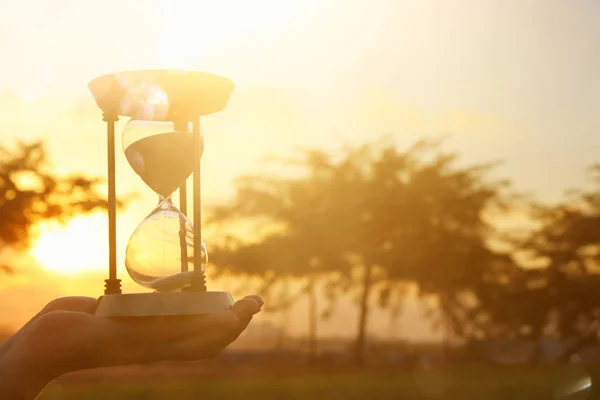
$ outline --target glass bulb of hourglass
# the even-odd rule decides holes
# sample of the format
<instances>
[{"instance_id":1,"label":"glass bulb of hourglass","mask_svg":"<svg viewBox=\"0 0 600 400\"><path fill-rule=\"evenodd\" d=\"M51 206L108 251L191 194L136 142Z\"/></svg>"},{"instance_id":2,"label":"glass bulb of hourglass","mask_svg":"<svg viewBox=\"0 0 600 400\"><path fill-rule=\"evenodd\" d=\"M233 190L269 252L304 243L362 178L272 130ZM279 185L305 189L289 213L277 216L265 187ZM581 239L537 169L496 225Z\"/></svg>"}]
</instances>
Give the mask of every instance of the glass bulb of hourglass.
<instances>
[{"instance_id":1,"label":"glass bulb of hourglass","mask_svg":"<svg viewBox=\"0 0 600 400\"><path fill-rule=\"evenodd\" d=\"M160 291L178 290L189 286L194 273L194 259L193 226L185 216L171 203L170 199L166 199L136 228L127 245L125 262L128 273L134 281L145 287ZM206 248L203 241L200 253L202 273L205 269L208 261Z\"/></svg>"},{"instance_id":2,"label":"glass bulb of hourglass","mask_svg":"<svg viewBox=\"0 0 600 400\"><path fill-rule=\"evenodd\" d=\"M173 205L170 196L187 178L193 172L194 160L193 138L186 125L175 128L172 122L145 121L132 119L126 126L123 132L123 146L127 160L133 169L140 177L159 197L159 204L140 224L133 233L127 246L125 263L130 277L140 285L160 291L180 290L190 285L193 275L198 272L203 272L207 263L207 254L204 242L199 252L201 271L194 271L194 237L192 225L184 214Z\"/></svg>"},{"instance_id":3,"label":"glass bulb of hourglass","mask_svg":"<svg viewBox=\"0 0 600 400\"><path fill-rule=\"evenodd\" d=\"M183 130L175 130L173 122L163 122L138 120L132 119L127 124L123 132L123 147L127 160L133 169L148 186L160 196L165 198L172 194L178 187L192 173L194 166L194 156L193 137L186 125Z\"/></svg>"}]
</instances>

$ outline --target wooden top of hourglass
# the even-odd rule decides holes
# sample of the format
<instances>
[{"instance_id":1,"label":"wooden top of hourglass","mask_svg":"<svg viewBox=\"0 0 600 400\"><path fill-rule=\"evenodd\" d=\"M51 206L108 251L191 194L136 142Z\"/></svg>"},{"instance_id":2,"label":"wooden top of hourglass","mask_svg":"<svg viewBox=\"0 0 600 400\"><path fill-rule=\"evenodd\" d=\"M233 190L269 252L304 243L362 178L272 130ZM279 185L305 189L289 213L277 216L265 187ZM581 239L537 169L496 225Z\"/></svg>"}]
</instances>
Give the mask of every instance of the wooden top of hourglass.
<instances>
[{"instance_id":1,"label":"wooden top of hourglass","mask_svg":"<svg viewBox=\"0 0 600 400\"><path fill-rule=\"evenodd\" d=\"M89 88L99 108L106 112L111 112L119 116L133 117L140 114L148 99L143 97L153 90L160 90L162 98L157 101L167 101L168 107L165 113L153 118L170 121L183 118L192 120L200 116L214 113L224 109L234 88L234 83L227 78L210 73L193 71L177 70L136 70L109 74L101 76L89 82Z\"/></svg>"}]
</instances>

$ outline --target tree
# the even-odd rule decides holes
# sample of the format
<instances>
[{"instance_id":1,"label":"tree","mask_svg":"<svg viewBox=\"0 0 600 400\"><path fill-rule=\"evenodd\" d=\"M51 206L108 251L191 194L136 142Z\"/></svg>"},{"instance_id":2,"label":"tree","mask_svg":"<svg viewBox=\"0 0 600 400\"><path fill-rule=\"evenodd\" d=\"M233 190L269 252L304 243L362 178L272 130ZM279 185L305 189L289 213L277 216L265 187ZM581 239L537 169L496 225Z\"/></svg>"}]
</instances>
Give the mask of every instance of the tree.
<instances>
[{"instance_id":1,"label":"tree","mask_svg":"<svg viewBox=\"0 0 600 400\"><path fill-rule=\"evenodd\" d=\"M30 243L31 238L30 229L38 222L50 219L66 222L70 218L79 214L107 208L107 200L98 191L98 185L103 182L98 178L89 178L79 175L60 177L49 172L49 163L43 142L25 143L20 142L14 150L0 146L0 214L3 218L0 222L0 244L4 248L26 248ZM3 265L0 269L10 273L13 269L8 265ZM120 200L118 206L123 204Z\"/></svg>"},{"instance_id":2,"label":"tree","mask_svg":"<svg viewBox=\"0 0 600 400\"><path fill-rule=\"evenodd\" d=\"M416 283L420 295L432 295L438 298L439 310L454 332L462 336L471 335L465 327L474 325L467 317L477 310L475 301L482 288L499 281L499 269L513 270L517 267L506 251L495 250L489 243L498 233L485 217L486 212L503 210L511 197L506 193L507 181L491 181L485 178L493 165L457 166L458 155L441 151L439 142L421 141L405 151L401 151L392 146L377 149L368 156L355 157L352 180L362 182L352 191L337 190L341 195L338 201L352 201L355 215L360 216L353 221L352 232L359 232L348 245L348 250L358 256L357 263L363 270L361 288L359 327L356 345L356 359L361 363L365 344L365 329L368 317L370 296L377 289L381 305L387 306L393 298L400 299L407 283Z\"/></svg>"},{"instance_id":3,"label":"tree","mask_svg":"<svg viewBox=\"0 0 600 400\"><path fill-rule=\"evenodd\" d=\"M214 220L222 223L237 219L260 218L280 228L277 232L258 239L253 243L230 248L230 259L222 265L236 266L239 271L268 272L276 276L299 273L319 279L332 271L338 273L331 290L350 286L358 291L359 320L355 348L356 362L363 363L370 306L373 294L378 292L381 306L389 306L390 300L402 295L407 283L416 283L422 294L436 294L443 300L439 305L450 320L458 321L471 305L464 301L485 279L499 274L493 272L500 264L515 265L507 254L492 250L487 241L494 232L492 226L485 221L484 212L491 207L500 207L505 182L486 182L485 174L491 166L455 167L456 155L442 152L436 142L420 141L404 152L392 146L373 144L348 149L339 157L316 150L305 151L298 160L284 160L283 166L299 166L302 173L285 176L244 176L236 182L236 194L233 203L214 209ZM357 270L361 276L356 280Z\"/></svg>"},{"instance_id":4,"label":"tree","mask_svg":"<svg viewBox=\"0 0 600 400\"><path fill-rule=\"evenodd\" d=\"M476 311L470 315L470 322L479 321L479 325L485 326L486 337L513 338L528 340L536 344L530 358L532 362L540 362L543 354L542 343L544 339L556 340L560 346L556 354L547 354L556 361L566 362L573 355L588 347L600 344L600 300L598 296L600 289L600 165L592 168L593 186L588 190L570 190L562 203L547 205L534 204L530 217L537 224L533 230L516 248L520 261L520 268L505 269L502 273L504 277L493 284L486 282L480 286L476 294L477 302ZM593 374L593 380L600 380L600 370Z\"/></svg>"},{"instance_id":5,"label":"tree","mask_svg":"<svg viewBox=\"0 0 600 400\"><path fill-rule=\"evenodd\" d=\"M289 179L277 177L255 176L242 177L237 182L238 194L231 204L216 207L213 211L213 222L224 224L236 218L253 219L266 217L271 224L284 226L278 230L269 232L257 241L229 241L228 245L214 247L211 251L211 259L213 263L234 272L260 276L265 279L264 292L274 288L273 283L277 281L285 283L291 277L305 282L300 294L304 294L308 297L309 354L312 360L316 358L317 346L317 328L318 314L316 286L319 280L331 282L326 287L329 299L333 297L331 293L335 286L331 284L333 277L329 276L333 272L347 272L349 264L342 256L343 250L339 245L335 230L330 229L336 224L330 212L335 206L327 195L330 169L321 158L325 155L317 151L304 153L311 178ZM296 296L287 295L285 299L280 295L277 300L284 300L277 305L281 309L287 309ZM305 166L304 159L300 165Z\"/></svg>"},{"instance_id":6,"label":"tree","mask_svg":"<svg viewBox=\"0 0 600 400\"><path fill-rule=\"evenodd\" d=\"M574 353L589 345L598 343L600 336L600 299L597 295L600 291L600 166L592 167L593 187L589 190L571 190L564 202L549 206L535 206L534 216L539 226L523 244L521 250L524 254L527 266L514 280L512 292L518 296L510 301L517 301L520 305L517 312L507 312L507 306L501 307L489 301L487 307L496 324L512 327L520 332L522 336L538 340L544 336L549 336L567 342L559 359L566 360Z\"/></svg>"}]
</instances>

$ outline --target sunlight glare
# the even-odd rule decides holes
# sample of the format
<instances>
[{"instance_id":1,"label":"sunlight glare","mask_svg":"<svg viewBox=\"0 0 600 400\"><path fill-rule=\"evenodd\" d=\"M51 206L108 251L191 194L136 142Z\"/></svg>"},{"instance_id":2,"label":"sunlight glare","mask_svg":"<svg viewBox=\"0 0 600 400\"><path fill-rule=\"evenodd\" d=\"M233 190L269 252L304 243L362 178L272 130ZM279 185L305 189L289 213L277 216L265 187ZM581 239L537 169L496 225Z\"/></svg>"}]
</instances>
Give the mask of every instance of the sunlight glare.
<instances>
[{"instance_id":1,"label":"sunlight glare","mask_svg":"<svg viewBox=\"0 0 600 400\"><path fill-rule=\"evenodd\" d=\"M252 32L273 30L275 24L284 23L291 18L300 10L306 10L307 6L305 1L258 0L251 2L244 0L210 1L203 0L159 0L159 4L161 19L161 37L156 45L155 52L160 59L174 68L183 69L192 69L205 58L207 52L214 50L219 51L222 46L226 46L232 41L238 45L239 39Z\"/></svg>"},{"instance_id":2,"label":"sunlight glare","mask_svg":"<svg viewBox=\"0 0 600 400\"><path fill-rule=\"evenodd\" d=\"M56 222L46 222L39 225L39 234L32 247L31 254L38 263L45 269L52 272L67 274L76 274L104 270L107 264L106 235L106 217L102 215L76 217L63 227Z\"/></svg>"},{"instance_id":3,"label":"sunlight glare","mask_svg":"<svg viewBox=\"0 0 600 400\"><path fill-rule=\"evenodd\" d=\"M29 73L21 80L14 80L12 83L12 89L20 98L26 102L34 102L40 99L46 92L49 88L52 80L52 69L50 65L45 63L40 63L30 68Z\"/></svg>"}]
</instances>

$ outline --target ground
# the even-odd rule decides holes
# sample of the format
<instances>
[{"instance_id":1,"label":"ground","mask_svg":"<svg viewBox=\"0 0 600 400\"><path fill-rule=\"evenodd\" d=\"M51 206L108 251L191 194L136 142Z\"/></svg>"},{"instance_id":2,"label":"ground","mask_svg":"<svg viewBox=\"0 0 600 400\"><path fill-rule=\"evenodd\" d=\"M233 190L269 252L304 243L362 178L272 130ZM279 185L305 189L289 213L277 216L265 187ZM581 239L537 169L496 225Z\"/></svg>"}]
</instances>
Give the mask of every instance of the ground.
<instances>
[{"instance_id":1,"label":"ground","mask_svg":"<svg viewBox=\"0 0 600 400\"><path fill-rule=\"evenodd\" d=\"M184 367L170 365L129 369L99 371L68 376L50 385L41 396L41 400L74 399L80 400L111 399L117 400L124 399L242 399L246 400L303 399L351 400L356 399L445 399L450 400L511 399L536 400L589 398L585 392L575 396L565 397L571 389L581 386L587 375L584 367L578 366L524 366L512 367L472 366L450 367L418 371L407 368L373 367L360 369L344 367L281 366L242 361L234 367L212 362Z\"/></svg>"}]
</instances>

